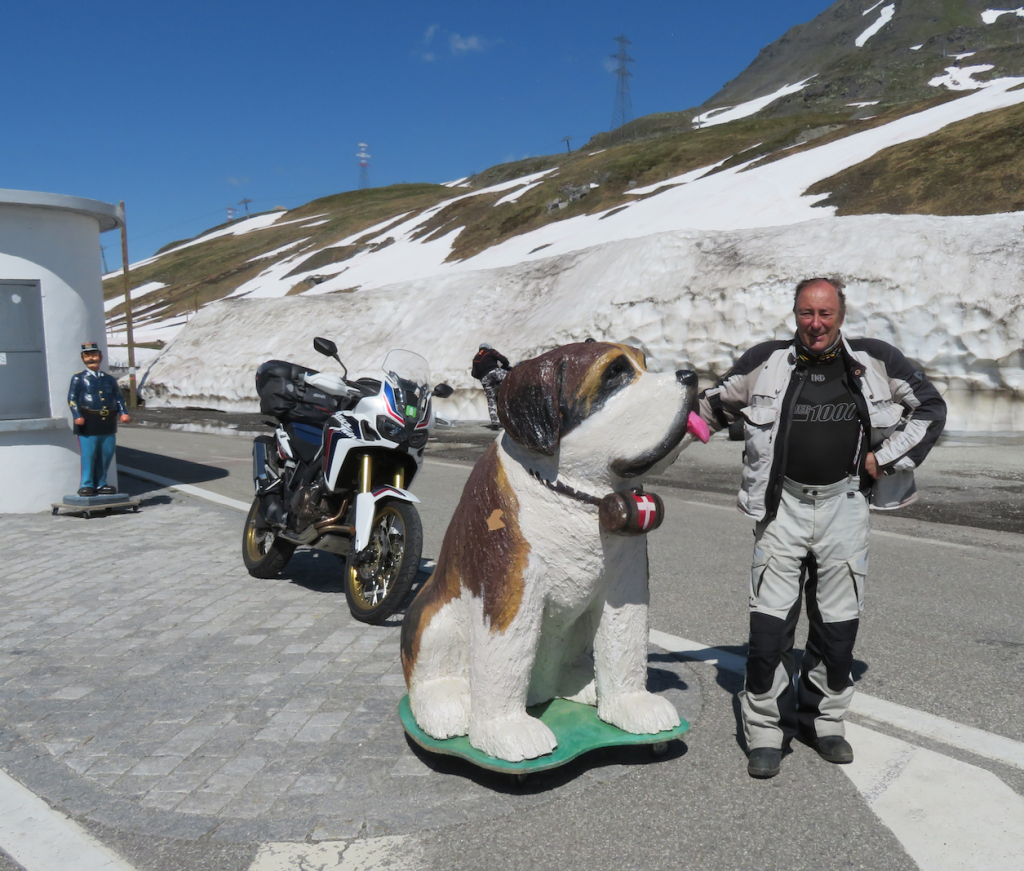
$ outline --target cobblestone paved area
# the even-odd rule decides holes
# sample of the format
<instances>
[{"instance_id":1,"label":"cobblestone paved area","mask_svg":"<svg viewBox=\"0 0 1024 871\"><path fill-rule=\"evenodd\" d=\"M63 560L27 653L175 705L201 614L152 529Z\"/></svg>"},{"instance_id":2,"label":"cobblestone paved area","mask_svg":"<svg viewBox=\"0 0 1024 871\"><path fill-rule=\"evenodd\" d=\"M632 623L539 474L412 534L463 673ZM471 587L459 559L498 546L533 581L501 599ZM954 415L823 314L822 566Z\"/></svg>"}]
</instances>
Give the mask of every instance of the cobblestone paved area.
<instances>
[{"instance_id":1,"label":"cobblestone paved area","mask_svg":"<svg viewBox=\"0 0 1024 871\"><path fill-rule=\"evenodd\" d=\"M126 831L191 840L205 837L225 842L346 838L357 835L399 833L507 812L625 774L631 765L650 758L641 750L593 756L520 787L456 761L414 754L402 731L395 707L405 689L398 658L398 624L373 628L350 619L340 587L340 564L330 555L298 552L280 580L255 580L244 571L240 556L241 513L159 490L145 495L140 514L88 519L43 515L5 516L0 586L0 766L67 814ZM654 654L651 679L692 723L701 709L697 679L682 662Z\"/></svg>"}]
</instances>

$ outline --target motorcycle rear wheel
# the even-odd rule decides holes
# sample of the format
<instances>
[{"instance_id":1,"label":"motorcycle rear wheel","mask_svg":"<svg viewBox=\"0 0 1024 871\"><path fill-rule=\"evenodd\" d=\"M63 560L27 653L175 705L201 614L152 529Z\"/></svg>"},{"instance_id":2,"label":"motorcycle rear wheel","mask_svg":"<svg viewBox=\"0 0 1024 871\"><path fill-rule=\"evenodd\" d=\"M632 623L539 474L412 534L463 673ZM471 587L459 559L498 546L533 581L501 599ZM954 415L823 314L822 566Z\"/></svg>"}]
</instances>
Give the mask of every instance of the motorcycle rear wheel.
<instances>
[{"instance_id":1,"label":"motorcycle rear wheel","mask_svg":"<svg viewBox=\"0 0 1024 871\"><path fill-rule=\"evenodd\" d=\"M295 545L278 540L272 529L258 527L260 503L259 499L255 499L246 519L243 531L242 555L245 566L251 576L259 578L275 578L289 561L295 549Z\"/></svg>"},{"instance_id":2,"label":"motorcycle rear wheel","mask_svg":"<svg viewBox=\"0 0 1024 871\"><path fill-rule=\"evenodd\" d=\"M359 621L371 624L381 624L402 607L407 598L419 567L422 545L422 531L421 522L414 505L399 500L385 500L377 504L371 529L371 538L359 561L350 553L345 564L345 594L352 616Z\"/></svg>"}]
</instances>

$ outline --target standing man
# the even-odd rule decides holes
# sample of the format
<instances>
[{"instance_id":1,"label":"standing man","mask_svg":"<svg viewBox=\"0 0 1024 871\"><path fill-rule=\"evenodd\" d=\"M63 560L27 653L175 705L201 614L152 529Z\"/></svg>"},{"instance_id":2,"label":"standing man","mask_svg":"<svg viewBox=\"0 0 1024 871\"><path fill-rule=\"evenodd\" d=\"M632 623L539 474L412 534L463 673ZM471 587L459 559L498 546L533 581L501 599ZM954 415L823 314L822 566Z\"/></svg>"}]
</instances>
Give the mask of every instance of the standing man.
<instances>
[{"instance_id":1,"label":"standing man","mask_svg":"<svg viewBox=\"0 0 1024 871\"><path fill-rule=\"evenodd\" d=\"M798 733L829 763L850 763L854 756L842 721L854 695L851 670L868 565L869 503L876 509L900 508L917 498L911 471L923 461L944 427L946 403L925 376L894 347L879 340L841 336L845 313L844 283L834 278L811 278L797 284L794 300L796 335L792 340L764 342L747 351L716 386L700 394L700 414L714 431L740 418L744 421L745 447L739 509L756 522L749 602L750 617L749 648L741 707L750 776L767 779L779 773L783 752ZM810 632L795 690L793 648L802 595L806 596Z\"/></svg>"},{"instance_id":2,"label":"standing man","mask_svg":"<svg viewBox=\"0 0 1024 871\"><path fill-rule=\"evenodd\" d=\"M508 359L486 343L481 343L473 360L471 371L472 377L481 381L487 400L492 429L500 428L496 408L496 402L501 383L508 373L510 366Z\"/></svg>"},{"instance_id":3,"label":"standing man","mask_svg":"<svg viewBox=\"0 0 1024 871\"><path fill-rule=\"evenodd\" d=\"M72 375L67 399L74 419L74 431L78 435L81 453L81 484L77 495L86 497L115 494L115 488L107 484L107 472L114 454L117 422L127 423L129 419L121 392L113 375L99 371L103 356L96 342L82 343L81 357L87 369Z\"/></svg>"}]
</instances>

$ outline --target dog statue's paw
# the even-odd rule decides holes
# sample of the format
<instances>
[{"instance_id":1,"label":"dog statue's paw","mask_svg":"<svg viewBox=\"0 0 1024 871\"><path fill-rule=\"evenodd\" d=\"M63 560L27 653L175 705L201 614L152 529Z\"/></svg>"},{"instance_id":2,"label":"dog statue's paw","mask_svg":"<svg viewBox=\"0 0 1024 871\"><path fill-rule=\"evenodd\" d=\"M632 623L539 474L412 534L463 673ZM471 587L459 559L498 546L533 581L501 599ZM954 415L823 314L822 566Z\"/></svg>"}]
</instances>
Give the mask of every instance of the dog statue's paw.
<instances>
[{"instance_id":1,"label":"dog statue's paw","mask_svg":"<svg viewBox=\"0 0 1024 871\"><path fill-rule=\"evenodd\" d=\"M513 762L540 757L552 753L558 745L553 733L545 724L523 712L522 714L510 719L495 719L471 723L469 731L470 745L493 757Z\"/></svg>"},{"instance_id":2,"label":"dog statue's paw","mask_svg":"<svg viewBox=\"0 0 1024 871\"><path fill-rule=\"evenodd\" d=\"M651 734L674 728L680 725L680 718L674 706L666 699L645 691L637 691L600 699L598 703L598 715L600 719L625 731L636 734Z\"/></svg>"},{"instance_id":3,"label":"dog statue's paw","mask_svg":"<svg viewBox=\"0 0 1024 871\"><path fill-rule=\"evenodd\" d=\"M592 706L597 706L597 701L596 682L592 680L576 692L562 694L560 697L570 701Z\"/></svg>"},{"instance_id":4,"label":"dog statue's paw","mask_svg":"<svg viewBox=\"0 0 1024 871\"><path fill-rule=\"evenodd\" d=\"M410 694L410 707L414 718L422 730L435 739L442 740L453 737L466 735L469 730L471 697L468 680L461 678L440 678L417 684L414 691Z\"/></svg>"}]
</instances>

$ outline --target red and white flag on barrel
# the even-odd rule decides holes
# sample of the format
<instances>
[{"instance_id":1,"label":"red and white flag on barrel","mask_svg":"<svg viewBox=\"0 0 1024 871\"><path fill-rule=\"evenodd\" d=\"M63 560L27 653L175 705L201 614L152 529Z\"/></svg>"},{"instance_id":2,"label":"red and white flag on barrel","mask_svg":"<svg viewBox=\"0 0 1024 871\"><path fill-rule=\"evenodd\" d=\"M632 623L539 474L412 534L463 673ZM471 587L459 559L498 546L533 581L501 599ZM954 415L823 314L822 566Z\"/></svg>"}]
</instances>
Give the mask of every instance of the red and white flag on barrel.
<instances>
[{"instance_id":1,"label":"red and white flag on barrel","mask_svg":"<svg viewBox=\"0 0 1024 871\"><path fill-rule=\"evenodd\" d=\"M628 492L624 494L618 493L609 494L602 499L599 506L600 525L605 530L622 534L641 534L649 532L659 527L664 519L664 503L658 495L649 493Z\"/></svg>"}]
</instances>

